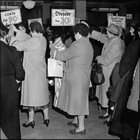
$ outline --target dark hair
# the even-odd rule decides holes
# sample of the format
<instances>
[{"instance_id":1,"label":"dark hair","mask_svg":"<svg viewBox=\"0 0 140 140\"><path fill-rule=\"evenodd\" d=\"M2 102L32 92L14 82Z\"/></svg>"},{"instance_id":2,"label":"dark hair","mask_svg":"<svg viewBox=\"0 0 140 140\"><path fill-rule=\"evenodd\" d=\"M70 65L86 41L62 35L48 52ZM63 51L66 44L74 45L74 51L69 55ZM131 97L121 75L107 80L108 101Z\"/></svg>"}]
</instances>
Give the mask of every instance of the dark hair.
<instances>
[{"instance_id":1,"label":"dark hair","mask_svg":"<svg viewBox=\"0 0 140 140\"><path fill-rule=\"evenodd\" d=\"M134 23L133 23L129 26L132 27L134 30L134 38L132 38L137 40L139 38L138 31L138 25Z\"/></svg>"},{"instance_id":2,"label":"dark hair","mask_svg":"<svg viewBox=\"0 0 140 140\"><path fill-rule=\"evenodd\" d=\"M0 18L0 37L4 38L5 34L6 36L9 30L9 29L5 27L7 26L4 26L1 20Z\"/></svg>"},{"instance_id":3,"label":"dark hair","mask_svg":"<svg viewBox=\"0 0 140 140\"><path fill-rule=\"evenodd\" d=\"M44 30L42 25L38 22L33 22L30 24L30 28L32 32L36 31L38 33L44 33Z\"/></svg>"},{"instance_id":4,"label":"dark hair","mask_svg":"<svg viewBox=\"0 0 140 140\"><path fill-rule=\"evenodd\" d=\"M86 25L82 23L80 23L76 24L73 28L73 32L74 34L78 32L82 35L82 36L87 37L90 31L89 27Z\"/></svg>"}]
</instances>

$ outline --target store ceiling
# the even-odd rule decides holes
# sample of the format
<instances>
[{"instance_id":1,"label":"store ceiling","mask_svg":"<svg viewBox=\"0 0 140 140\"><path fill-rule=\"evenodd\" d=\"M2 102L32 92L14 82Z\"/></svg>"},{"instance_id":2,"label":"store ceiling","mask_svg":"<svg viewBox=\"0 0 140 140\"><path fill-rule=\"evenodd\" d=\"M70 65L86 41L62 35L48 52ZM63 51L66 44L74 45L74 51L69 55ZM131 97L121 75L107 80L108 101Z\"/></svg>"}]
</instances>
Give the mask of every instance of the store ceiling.
<instances>
[{"instance_id":1,"label":"store ceiling","mask_svg":"<svg viewBox=\"0 0 140 140\"><path fill-rule=\"evenodd\" d=\"M87 6L88 7L108 7L115 6L123 4L124 5L132 5L130 4L135 5L140 4L140 0L86 0ZM51 4L53 7L53 5L56 6L70 6L77 0L33 0L37 2L36 3L40 5L40 4L47 3ZM22 2L26 0L1 0L0 5L3 6L7 5L8 6L12 6L10 5L15 6L22 5ZM79 0L81 1L83 0Z\"/></svg>"}]
</instances>

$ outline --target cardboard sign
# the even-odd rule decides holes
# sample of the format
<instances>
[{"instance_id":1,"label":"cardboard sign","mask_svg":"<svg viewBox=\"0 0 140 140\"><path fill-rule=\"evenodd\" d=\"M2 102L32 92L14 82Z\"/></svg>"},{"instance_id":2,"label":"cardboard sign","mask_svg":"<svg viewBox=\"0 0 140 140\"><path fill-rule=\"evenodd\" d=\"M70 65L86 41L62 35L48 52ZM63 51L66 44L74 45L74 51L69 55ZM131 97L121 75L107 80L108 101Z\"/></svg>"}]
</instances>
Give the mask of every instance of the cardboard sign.
<instances>
[{"instance_id":1,"label":"cardboard sign","mask_svg":"<svg viewBox=\"0 0 140 140\"><path fill-rule=\"evenodd\" d=\"M124 16L116 16L108 15L108 26L112 23L116 25L120 26L124 28L126 28L126 17Z\"/></svg>"},{"instance_id":2,"label":"cardboard sign","mask_svg":"<svg viewBox=\"0 0 140 140\"><path fill-rule=\"evenodd\" d=\"M73 9L52 9L51 18L52 23L51 21L52 25L53 26L74 26L75 24L75 10Z\"/></svg>"},{"instance_id":3,"label":"cardboard sign","mask_svg":"<svg viewBox=\"0 0 140 140\"><path fill-rule=\"evenodd\" d=\"M20 9L14 9L16 10L5 11L1 12L1 17L2 23L6 26L7 25L16 24L22 22L21 13Z\"/></svg>"},{"instance_id":4,"label":"cardboard sign","mask_svg":"<svg viewBox=\"0 0 140 140\"><path fill-rule=\"evenodd\" d=\"M33 19L28 19L28 25L29 27L30 23L35 22L39 22L42 26L42 19L40 18L37 18Z\"/></svg>"}]
</instances>

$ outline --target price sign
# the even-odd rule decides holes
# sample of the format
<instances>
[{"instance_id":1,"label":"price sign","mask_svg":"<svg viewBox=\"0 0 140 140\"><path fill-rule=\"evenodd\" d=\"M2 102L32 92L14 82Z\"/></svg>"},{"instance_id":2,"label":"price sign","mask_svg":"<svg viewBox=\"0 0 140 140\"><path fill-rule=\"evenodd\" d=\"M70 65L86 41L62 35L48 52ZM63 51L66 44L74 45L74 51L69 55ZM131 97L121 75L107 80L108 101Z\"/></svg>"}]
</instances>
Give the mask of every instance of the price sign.
<instances>
[{"instance_id":1,"label":"price sign","mask_svg":"<svg viewBox=\"0 0 140 140\"><path fill-rule=\"evenodd\" d=\"M126 17L124 16L116 16L108 15L108 26L112 23L116 25L120 26L124 28L126 27Z\"/></svg>"},{"instance_id":2,"label":"price sign","mask_svg":"<svg viewBox=\"0 0 140 140\"><path fill-rule=\"evenodd\" d=\"M6 26L7 25L16 24L22 21L21 16L21 14L20 9L14 9L16 10L5 11L1 12L1 17L2 23Z\"/></svg>"},{"instance_id":3,"label":"price sign","mask_svg":"<svg viewBox=\"0 0 140 140\"><path fill-rule=\"evenodd\" d=\"M73 9L52 9L52 16L51 14L52 18L51 16L52 22L51 21L52 25L53 26L74 26L75 24L75 10Z\"/></svg>"},{"instance_id":4,"label":"price sign","mask_svg":"<svg viewBox=\"0 0 140 140\"><path fill-rule=\"evenodd\" d=\"M28 25L29 27L30 23L35 22L39 22L42 26L43 24L42 23L42 19L40 18L37 18L33 19L28 19Z\"/></svg>"}]
</instances>

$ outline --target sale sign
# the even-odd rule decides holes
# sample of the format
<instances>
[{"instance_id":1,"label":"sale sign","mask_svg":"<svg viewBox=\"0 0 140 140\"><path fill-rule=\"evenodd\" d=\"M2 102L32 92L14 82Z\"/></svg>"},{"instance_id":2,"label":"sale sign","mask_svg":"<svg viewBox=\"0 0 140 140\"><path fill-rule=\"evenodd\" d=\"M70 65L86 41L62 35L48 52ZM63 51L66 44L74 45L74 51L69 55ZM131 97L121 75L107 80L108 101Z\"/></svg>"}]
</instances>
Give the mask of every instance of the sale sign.
<instances>
[{"instance_id":1,"label":"sale sign","mask_svg":"<svg viewBox=\"0 0 140 140\"><path fill-rule=\"evenodd\" d=\"M108 27L111 23L119 26L120 26L124 28L126 27L126 17L124 16L116 16L108 15Z\"/></svg>"},{"instance_id":2,"label":"sale sign","mask_svg":"<svg viewBox=\"0 0 140 140\"><path fill-rule=\"evenodd\" d=\"M28 26L33 22L39 22L42 26L43 24L42 23L42 19L40 18L37 18L33 19L28 19Z\"/></svg>"},{"instance_id":3,"label":"sale sign","mask_svg":"<svg viewBox=\"0 0 140 140\"><path fill-rule=\"evenodd\" d=\"M52 25L53 26L74 26L75 24L75 10L73 9L52 9L51 18L52 23L51 21Z\"/></svg>"},{"instance_id":4,"label":"sale sign","mask_svg":"<svg viewBox=\"0 0 140 140\"><path fill-rule=\"evenodd\" d=\"M17 9L13 10L5 11L1 12L1 17L2 23L6 26L7 25L16 24L22 22L21 16L21 12L20 9Z\"/></svg>"}]
</instances>

